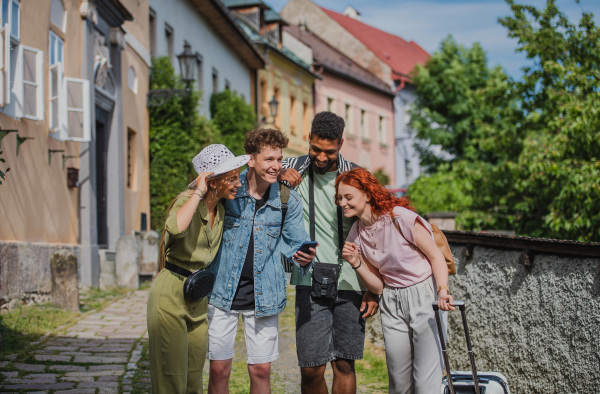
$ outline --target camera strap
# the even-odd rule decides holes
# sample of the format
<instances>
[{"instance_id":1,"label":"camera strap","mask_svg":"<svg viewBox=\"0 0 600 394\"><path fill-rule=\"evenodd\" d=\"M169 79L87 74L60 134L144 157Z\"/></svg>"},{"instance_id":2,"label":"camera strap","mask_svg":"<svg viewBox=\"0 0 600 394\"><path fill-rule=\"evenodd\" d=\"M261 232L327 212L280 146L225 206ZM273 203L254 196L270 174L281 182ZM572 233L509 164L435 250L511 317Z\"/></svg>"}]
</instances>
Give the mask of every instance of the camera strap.
<instances>
[{"instance_id":1,"label":"camera strap","mask_svg":"<svg viewBox=\"0 0 600 394\"><path fill-rule=\"evenodd\" d=\"M310 237L312 241L316 241L315 236L316 233L315 228L315 219L314 196L314 176L312 164L309 167L309 215L310 233ZM338 237L338 263L341 263L343 261L342 252L344 242L343 229L342 208L337 204L337 215Z\"/></svg>"}]
</instances>

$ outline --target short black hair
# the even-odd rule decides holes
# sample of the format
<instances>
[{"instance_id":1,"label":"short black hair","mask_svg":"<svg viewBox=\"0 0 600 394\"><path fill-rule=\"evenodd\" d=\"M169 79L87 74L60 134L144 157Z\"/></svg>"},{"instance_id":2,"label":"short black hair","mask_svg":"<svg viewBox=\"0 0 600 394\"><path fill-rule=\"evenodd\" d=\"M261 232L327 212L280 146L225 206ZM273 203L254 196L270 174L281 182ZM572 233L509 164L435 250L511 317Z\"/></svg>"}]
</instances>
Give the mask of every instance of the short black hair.
<instances>
[{"instance_id":1,"label":"short black hair","mask_svg":"<svg viewBox=\"0 0 600 394\"><path fill-rule=\"evenodd\" d=\"M312 122L311 129L311 135L318 136L316 137L332 140L341 140L343 136L343 131L345 126L345 122L343 118L329 111L323 111L316 114Z\"/></svg>"},{"instance_id":2,"label":"short black hair","mask_svg":"<svg viewBox=\"0 0 600 394\"><path fill-rule=\"evenodd\" d=\"M255 129L247 134L244 144L244 148L247 154L254 155L260 153L264 147L279 148L283 149L287 147L289 140L280 130L274 129Z\"/></svg>"}]
</instances>

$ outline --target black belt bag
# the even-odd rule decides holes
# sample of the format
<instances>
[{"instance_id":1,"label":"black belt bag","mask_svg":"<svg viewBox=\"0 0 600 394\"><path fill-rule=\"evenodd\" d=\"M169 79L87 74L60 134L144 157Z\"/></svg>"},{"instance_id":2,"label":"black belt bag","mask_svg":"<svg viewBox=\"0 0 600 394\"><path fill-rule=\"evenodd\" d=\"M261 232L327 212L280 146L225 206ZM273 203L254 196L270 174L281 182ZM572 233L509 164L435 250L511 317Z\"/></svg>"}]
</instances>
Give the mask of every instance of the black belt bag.
<instances>
[{"instance_id":1,"label":"black belt bag","mask_svg":"<svg viewBox=\"0 0 600 394\"><path fill-rule=\"evenodd\" d=\"M183 287L183 294L185 299L192 302L200 300L206 297L212 291L215 280L215 275L211 272L209 272L204 269L192 272L173 264L167 262L164 267L172 272L173 272L186 277Z\"/></svg>"},{"instance_id":2,"label":"black belt bag","mask_svg":"<svg viewBox=\"0 0 600 394\"><path fill-rule=\"evenodd\" d=\"M337 297L338 281L340 270L339 264L319 262L313 262L313 268L311 294L312 298L329 298L334 299Z\"/></svg>"}]
</instances>

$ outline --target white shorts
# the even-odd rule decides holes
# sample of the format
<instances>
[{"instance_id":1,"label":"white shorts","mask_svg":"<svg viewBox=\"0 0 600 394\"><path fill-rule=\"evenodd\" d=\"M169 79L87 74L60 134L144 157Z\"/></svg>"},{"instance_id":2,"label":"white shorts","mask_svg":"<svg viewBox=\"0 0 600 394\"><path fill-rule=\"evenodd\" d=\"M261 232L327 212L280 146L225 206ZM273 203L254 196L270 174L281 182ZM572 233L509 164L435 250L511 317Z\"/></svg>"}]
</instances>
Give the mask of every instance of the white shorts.
<instances>
[{"instance_id":1,"label":"white shorts","mask_svg":"<svg viewBox=\"0 0 600 394\"><path fill-rule=\"evenodd\" d=\"M225 310L209 305L208 310L209 329L208 334L208 360L228 360L234 358L234 346L240 314L243 320L248 364L259 364L272 362L278 358L278 315L256 318L253 310L243 311Z\"/></svg>"}]
</instances>

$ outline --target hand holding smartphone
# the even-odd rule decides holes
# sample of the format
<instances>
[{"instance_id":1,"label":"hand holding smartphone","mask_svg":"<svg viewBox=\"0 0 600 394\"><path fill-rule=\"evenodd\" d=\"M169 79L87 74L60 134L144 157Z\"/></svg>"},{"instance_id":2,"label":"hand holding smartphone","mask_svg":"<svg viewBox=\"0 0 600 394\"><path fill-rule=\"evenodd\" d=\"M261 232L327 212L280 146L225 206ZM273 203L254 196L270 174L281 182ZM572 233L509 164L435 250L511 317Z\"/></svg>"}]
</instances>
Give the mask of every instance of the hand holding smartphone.
<instances>
[{"instance_id":1,"label":"hand holding smartphone","mask_svg":"<svg viewBox=\"0 0 600 394\"><path fill-rule=\"evenodd\" d=\"M318 244L318 242L314 241L307 241L303 243L298 250L300 252L307 253L305 254L309 254L311 253L309 249L310 248L316 248Z\"/></svg>"}]
</instances>

